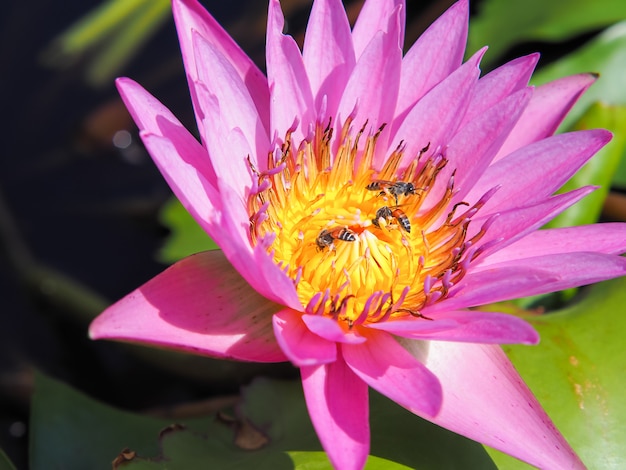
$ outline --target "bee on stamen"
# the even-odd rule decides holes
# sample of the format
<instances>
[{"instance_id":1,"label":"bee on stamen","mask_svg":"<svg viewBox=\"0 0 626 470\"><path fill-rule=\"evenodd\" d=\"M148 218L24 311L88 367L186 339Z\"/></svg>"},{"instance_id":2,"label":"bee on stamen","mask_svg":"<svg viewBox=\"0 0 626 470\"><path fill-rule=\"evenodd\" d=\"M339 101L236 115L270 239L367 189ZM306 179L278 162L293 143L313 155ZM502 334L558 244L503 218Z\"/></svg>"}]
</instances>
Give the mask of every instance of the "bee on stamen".
<instances>
[{"instance_id":1,"label":"bee on stamen","mask_svg":"<svg viewBox=\"0 0 626 470\"><path fill-rule=\"evenodd\" d=\"M324 229L321 231L316 239L316 243L320 251L324 250L327 247L332 250L334 249L334 240L340 240L350 242L356 241L356 234L350 230L344 227L336 227L331 229Z\"/></svg>"},{"instance_id":2,"label":"bee on stamen","mask_svg":"<svg viewBox=\"0 0 626 470\"><path fill-rule=\"evenodd\" d=\"M395 218L398 222L398 223L407 233L411 233L411 226L410 221L407 215L400 208L396 207L392 209L387 206L383 206L376 211L375 218L371 220L375 226L380 228L379 218L381 218L388 222L391 219Z\"/></svg>"},{"instance_id":3,"label":"bee on stamen","mask_svg":"<svg viewBox=\"0 0 626 470\"><path fill-rule=\"evenodd\" d=\"M410 182L398 181L374 180L366 186L366 189L372 191L380 191L380 195L387 194L394 197L396 207L398 204L398 198L400 195L407 196L410 194L416 194L417 187L415 188L414 184Z\"/></svg>"}]
</instances>

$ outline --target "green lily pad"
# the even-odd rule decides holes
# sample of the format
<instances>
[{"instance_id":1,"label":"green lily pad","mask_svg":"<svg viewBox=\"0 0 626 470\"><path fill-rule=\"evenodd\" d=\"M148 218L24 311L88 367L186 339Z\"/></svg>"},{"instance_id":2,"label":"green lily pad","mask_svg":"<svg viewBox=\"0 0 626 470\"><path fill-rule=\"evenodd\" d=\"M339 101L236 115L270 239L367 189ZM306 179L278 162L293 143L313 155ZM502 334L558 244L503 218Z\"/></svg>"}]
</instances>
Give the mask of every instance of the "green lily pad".
<instances>
[{"instance_id":1,"label":"green lily pad","mask_svg":"<svg viewBox=\"0 0 626 470\"><path fill-rule=\"evenodd\" d=\"M172 198L169 202L164 205L160 213L160 219L163 224L170 229L171 233L157 256L160 261L168 264L172 263L192 254L204 251L218 249L219 247L215 244L176 198Z\"/></svg>"},{"instance_id":2,"label":"green lily pad","mask_svg":"<svg viewBox=\"0 0 626 470\"><path fill-rule=\"evenodd\" d=\"M623 446L626 441L626 401L623 396L626 385L626 349L623 345L623 332L626 328L626 316L623 309L626 304L626 278L621 278L594 285L581 301L570 307L554 313L527 318L541 335L541 342L537 347L506 346L505 350L522 376L553 420L588 467L595 469L626 469L626 453ZM526 469L530 467L503 454L490 450L491 454L500 469Z\"/></svg>"},{"instance_id":3,"label":"green lily pad","mask_svg":"<svg viewBox=\"0 0 626 470\"><path fill-rule=\"evenodd\" d=\"M549 41L554 42L567 39L580 34L602 28L622 20L626 17L626 3L621 0L599 0L591 2L587 0L554 0L547 2L543 0L527 0L523 2L513 2L506 0L486 0L480 4L480 11L471 19L468 50L472 52L485 45L491 47L485 60L492 61L497 59L513 46L519 43L529 41Z\"/></svg>"},{"instance_id":4,"label":"green lily pad","mask_svg":"<svg viewBox=\"0 0 626 470\"><path fill-rule=\"evenodd\" d=\"M496 468L479 444L435 425L414 415L378 393L370 390L371 455L366 464L366 469L388 468L405 468L401 466L417 469L476 468L484 469ZM289 453L296 463L306 461L296 459L295 449L300 450L315 440L317 446L317 438L308 418L308 413L299 383L282 383L259 380L244 392L244 401L242 410L251 421L267 431L270 438ZM298 459L313 459L317 462L318 452L298 452ZM302 468L331 468L329 462L325 466ZM271 408L266 405L272 403Z\"/></svg>"},{"instance_id":5,"label":"green lily pad","mask_svg":"<svg viewBox=\"0 0 626 470\"><path fill-rule=\"evenodd\" d=\"M120 411L101 404L49 378L38 376L33 400L31 454L32 469L43 469L59 467L89 469L108 468L115 459L121 468L130 470L181 469L190 470L212 468L227 469L252 468L256 470L295 469L331 469L330 462L322 450L310 421L299 382L258 379L244 389L241 403L236 409L189 420L179 423ZM371 393L372 454L365 467L370 470L411 468L427 470L461 468L495 469L493 462L481 445L438 427L417 417L380 395Z\"/></svg>"},{"instance_id":6,"label":"green lily pad","mask_svg":"<svg viewBox=\"0 0 626 470\"><path fill-rule=\"evenodd\" d=\"M167 421L144 416L140 417L130 413L114 409L89 398L63 384L37 373L35 383L35 392L32 399L30 426L30 468L34 470L47 470L51 468L70 468L93 469L109 468L115 456L125 448L131 448L142 454L150 455L158 452L158 443L154 436L158 435L159 431L171 423Z\"/></svg>"}]
</instances>

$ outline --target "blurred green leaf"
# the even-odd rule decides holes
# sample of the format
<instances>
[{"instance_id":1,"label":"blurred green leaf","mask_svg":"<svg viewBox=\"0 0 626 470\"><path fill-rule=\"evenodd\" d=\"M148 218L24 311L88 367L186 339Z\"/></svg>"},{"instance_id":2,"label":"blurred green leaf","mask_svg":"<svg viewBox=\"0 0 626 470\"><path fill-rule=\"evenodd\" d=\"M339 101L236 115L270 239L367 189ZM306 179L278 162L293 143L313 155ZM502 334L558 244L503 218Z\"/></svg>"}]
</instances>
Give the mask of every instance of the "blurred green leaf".
<instances>
[{"instance_id":1,"label":"blurred green leaf","mask_svg":"<svg viewBox=\"0 0 626 470\"><path fill-rule=\"evenodd\" d=\"M2 449L0 449L0 470L16 470L15 466L13 464L10 460L6 455Z\"/></svg>"},{"instance_id":2,"label":"blurred green leaf","mask_svg":"<svg viewBox=\"0 0 626 470\"><path fill-rule=\"evenodd\" d=\"M615 187L626 191L626 155L623 155L620 161L612 182Z\"/></svg>"},{"instance_id":3,"label":"blurred green leaf","mask_svg":"<svg viewBox=\"0 0 626 470\"><path fill-rule=\"evenodd\" d=\"M491 47L485 61L494 62L509 49L516 44L527 41L559 41L613 24L626 18L626 3L621 0L597 0L592 2L587 0L554 0L547 2L543 0L527 0L523 2L512 2L508 0L486 0L480 4L480 11L473 17L469 28L468 51L473 53L485 45Z\"/></svg>"},{"instance_id":4,"label":"blurred green leaf","mask_svg":"<svg viewBox=\"0 0 626 470\"><path fill-rule=\"evenodd\" d=\"M34 470L48 470L52 468L78 468L87 470L109 468L111 462L119 452L128 447L144 455L155 455L159 450L156 437L161 429L171 423L167 421L141 416L114 409L88 398L67 386L50 378L37 373L35 381L35 390L32 400L30 424L30 468Z\"/></svg>"},{"instance_id":5,"label":"blurred green leaf","mask_svg":"<svg viewBox=\"0 0 626 470\"><path fill-rule=\"evenodd\" d=\"M580 118L574 127L575 130L599 128L605 128L615 133L612 141L603 148L564 185L559 192L566 192L587 185L595 185L600 186L596 191L562 213L546 225L550 227L562 227L595 223L599 218L606 197L617 169L626 151L626 106L612 106L596 103Z\"/></svg>"},{"instance_id":6,"label":"blurred green leaf","mask_svg":"<svg viewBox=\"0 0 626 470\"><path fill-rule=\"evenodd\" d=\"M160 219L163 224L170 229L171 232L166 242L158 254L158 259L163 262L169 264L179 260L189 255L203 251L217 249L219 248L208 236L176 198L173 198L161 208Z\"/></svg>"},{"instance_id":7,"label":"blurred green leaf","mask_svg":"<svg viewBox=\"0 0 626 470\"><path fill-rule=\"evenodd\" d=\"M623 309L626 304L626 278L620 278L592 286L581 301L570 307L554 313L527 318L541 335L541 342L537 347L517 346L506 346L505 350L524 379L534 392L548 413L587 466L591 469L616 470L626 468L626 453L623 446L626 441L626 401L623 396L626 385L626 351L623 340L623 333L626 329L626 316ZM527 469L531 467L497 452L489 450L500 469Z\"/></svg>"},{"instance_id":8,"label":"blurred green leaf","mask_svg":"<svg viewBox=\"0 0 626 470\"><path fill-rule=\"evenodd\" d=\"M185 420L182 427L171 422L116 410L94 401L49 378L37 376L31 424L31 463L34 470L62 467L88 469L107 468L123 449L128 448L129 459L122 467L130 470L181 469L190 470L212 468L226 469L253 468L257 470L298 469L331 469L330 464L319 443L310 421L299 382L257 379L243 391L242 400L235 413L224 413ZM371 393L372 454L366 466L369 470L410 468L428 470L463 468L495 469L493 462L481 445L424 421L380 395Z\"/></svg>"},{"instance_id":9,"label":"blurred green leaf","mask_svg":"<svg viewBox=\"0 0 626 470\"><path fill-rule=\"evenodd\" d=\"M53 67L65 67L76 62L80 58L91 52L92 56L87 62L86 78L91 85L99 86L110 83L123 67L169 16L171 0L108 0L93 10L52 41L42 53L41 59L44 64Z\"/></svg>"},{"instance_id":10,"label":"blurred green leaf","mask_svg":"<svg viewBox=\"0 0 626 470\"><path fill-rule=\"evenodd\" d=\"M171 7L170 0L150 0L144 3L142 7L126 18L119 28L104 45L92 60L86 72L87 81L93 85L100 86L109 84L113 79L129 61L152 36L169 17Z\"/></svg>"},{"instance_id":11,"label":"blurred green leaf","mask_svg":"<svg viewBox=\"0 0 626 470\"><path fill-rule=\"evenodd\" d=\"M600 75L596 83L582 96L563 122L561 129L571 128L594 102L602 102L613 105L626 105L626 86L624 86L624 77L626 73L626 21L614 25L574 52L553 63L539 69L533 76L532 83L538 85L572 74L594 72ZM618 132L624 132L623 126Z\"/></svg>"}]
</instances>

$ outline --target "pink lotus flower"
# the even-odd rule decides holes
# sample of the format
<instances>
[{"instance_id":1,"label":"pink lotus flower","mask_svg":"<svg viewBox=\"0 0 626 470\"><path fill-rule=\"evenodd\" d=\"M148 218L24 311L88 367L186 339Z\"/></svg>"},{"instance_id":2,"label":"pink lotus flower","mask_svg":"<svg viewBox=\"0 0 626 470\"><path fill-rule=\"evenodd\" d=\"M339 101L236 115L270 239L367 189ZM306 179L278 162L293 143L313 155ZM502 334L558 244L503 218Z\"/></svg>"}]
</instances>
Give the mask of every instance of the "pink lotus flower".
<instances>
[{"instance_id":1,"label":"pink lotus flower","mask_svg":"<svg viewBox=\"0 0 626 470\"><path fill-rule=\"evenodd\" d=\"M147 343L217 357L260 362L290 361L299 368L312 422L333 465L341 469L362 468L369 452L368 385L421 417L545 469L584 467L513 368L498 343L537 344L538 336L529 324L513 316L467 308L592 283L625 274L626 225L610 224L538 231L541 226L594 189L587 187L561 195L552 194L611 137L607 131L594 130L551 136L575 100L595 79L590 75L576 75L533 89L527 85L538 55L518 58L479 79L482 49L463 64L468 18L468 0L455 3L402 57L405 0L367 0L352 32L340 0L314 1L302 54L292 37L281 34L284 20L278 0L270 0L267 34L267 79L208 13L193 0L174 0L173 9L202 144L198 142L165 107L131 79L118 79L119 90L141 131L144 143L178 198L223 250L196 254L179 262L105 311L91 326L90 336Z\"/></svg>"}]
</instances>

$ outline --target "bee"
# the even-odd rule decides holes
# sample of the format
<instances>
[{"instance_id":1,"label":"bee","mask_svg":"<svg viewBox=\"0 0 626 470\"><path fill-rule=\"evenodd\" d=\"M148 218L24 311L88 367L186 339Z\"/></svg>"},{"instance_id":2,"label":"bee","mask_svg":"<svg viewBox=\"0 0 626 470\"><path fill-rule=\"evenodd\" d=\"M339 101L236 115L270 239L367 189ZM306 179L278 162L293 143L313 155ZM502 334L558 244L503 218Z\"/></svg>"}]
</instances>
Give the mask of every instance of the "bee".
<instances>
[{"instance_id":1,"label":"bee","mask_svg":"<svg viewBox=\"0 0 626 470\"><path fill-rule=\"evenodd\" d=\"M334 240L340 240L350 242L356 241L356 234L350 230L344 227L336 227L331 229L324 229L321 231L316 239L316 243L320 251L327 247L333 250L334 246Z\"/></svg>"},{"instance_id":2,"label":"bee","mask_svg":"<svg viewBox=\"0 0 626 470\"><path fill-rule=\"evenodd\" d=\"M402 195L407 196L410 194L415 194L416 189L413 183L409 182L399 181L374 180L366 186L366 189L372 191L380 191L380 195L389 194L395 198L396 207L398 204L398 196Z\"/></svg>"},{"instance_id":3,"label":"bee","mask_svg":"<svg viewBox=\"0 0 626 470\"><path fill-rule=\"evenodd\" d=\"M380 227L379 221L380 217L387 221L392 218L396 219L401 227L408 233L412 232L411 231L411 226L410 221L407 215L401 209L396 207L392 209L387 206L383 206L376 211L375 218L371 220L375 226Z\"/></svg>"}]
</instances>

